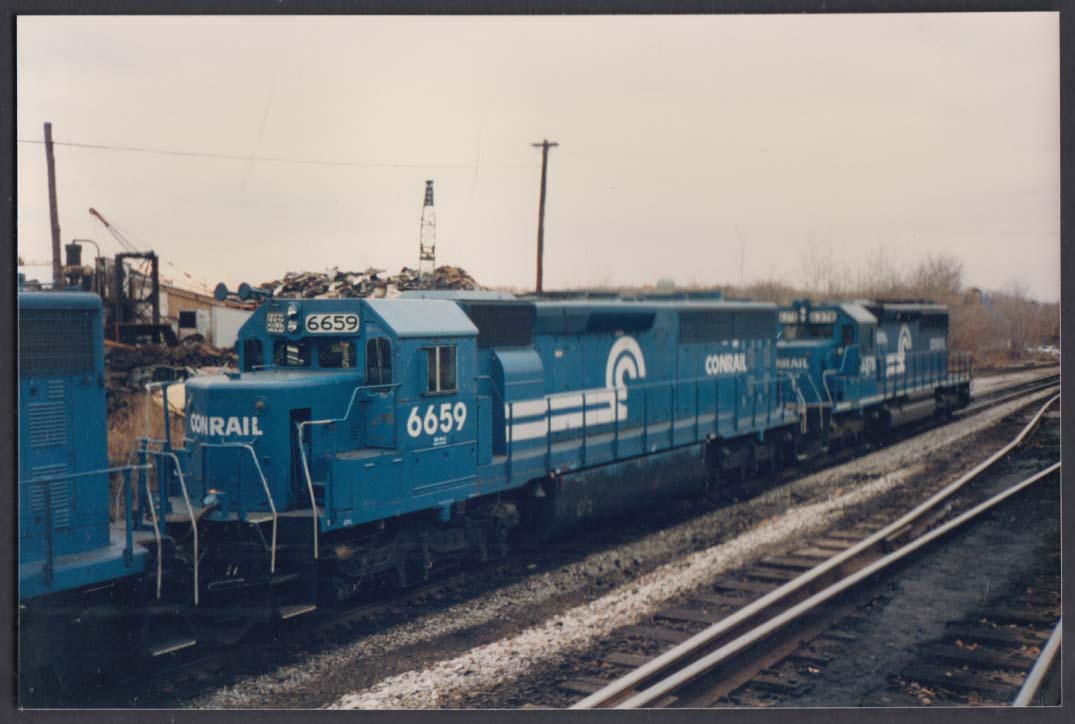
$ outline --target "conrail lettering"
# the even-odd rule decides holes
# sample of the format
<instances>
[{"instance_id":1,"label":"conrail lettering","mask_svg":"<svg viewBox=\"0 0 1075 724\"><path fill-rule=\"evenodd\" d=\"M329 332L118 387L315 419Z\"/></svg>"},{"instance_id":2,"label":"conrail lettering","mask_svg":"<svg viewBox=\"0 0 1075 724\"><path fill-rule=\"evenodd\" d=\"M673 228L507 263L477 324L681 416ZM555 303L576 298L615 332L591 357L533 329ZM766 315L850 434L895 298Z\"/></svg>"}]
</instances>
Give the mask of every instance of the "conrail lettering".
<instances>
[{"instance_id":1,"label":"conrail lettering","mask_svg":"<svg viewBox=\"0 0 1075 724\"><path fill-rule=\"evenodd\" d=\"M793 358L783 357L778 357L776 361L776 367L779 369L798 369L805 370L809 368L808 360L804 357L797 357Z\"/></svg>"},{"instance_id":2,"label":"conrail lettering","mask_svg":"<svg viewBox=\"0 0 1075 724\"><path fill-rule=\"evenodd\" d=\"M716 354L710 355L705 358L705 370L707 375L712 376L747 371L746 357L746 353L732 353Z\"/></svg>"},{"instance_id":3,"label":"conrail lettering","mask_svg":"<svg viewBox=\"0 0 1075 724\"><path fill-rule=\"evenodd\" d=\"M232 416L228 417L216 416L208 416L197 413L192 413L189 418L190 433L212 436L260 436L264 433L259 428L259 419L255 416Z\"/></svg>"}]
</instances>

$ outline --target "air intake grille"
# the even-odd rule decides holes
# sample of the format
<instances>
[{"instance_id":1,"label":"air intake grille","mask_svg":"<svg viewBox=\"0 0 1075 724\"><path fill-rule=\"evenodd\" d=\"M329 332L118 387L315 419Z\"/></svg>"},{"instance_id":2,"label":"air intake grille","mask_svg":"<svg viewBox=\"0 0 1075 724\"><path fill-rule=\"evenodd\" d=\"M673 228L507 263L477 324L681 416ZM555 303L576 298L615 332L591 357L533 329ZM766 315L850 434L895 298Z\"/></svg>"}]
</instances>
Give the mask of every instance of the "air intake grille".
<instances>
[{"instance_id":1,"label":"air intake grille","mask_svg":"<svg viewBox=\"0 0 1075 724\"><path fill-rule=\"evenodd\" d=\"M756 338L760 337L769 338L776 334L776 309L721 310L709 309L707 310L684 310L680 312L680 342L685 343L716 342L734 339Z\"/></svg>"},{"instance_id":2,"label":"air intake grille","mask_svg":"<svg viewBox=\"0 0 1075 724\"><path fill-rule=\"evenodd\" d=\"M777 323L775 310L751 310L737 313L735 317L736 337L741 338L771 337L776 334Z\"/></svg>"},{"instance_id":3,"label":"air intake grille","mask_svg":"<svg viewBox=\"0 0 1075 724\"><path fill-rule=\"evenodd\" d=\"M464 308L469 317L478 329L477 346L482 347L509 346L525 346L531 344L533 333L535 311L532 304L471 304Z\"/></svg>"},{"instance_id":4,"label":"air intake grille","mask_svg":"<svg viewBox=\"0 0 1075 724\"><path fill-rule=\"evenodd\" d=\"M680 342L685 343L713 342L731 339L733 335L733 312L724 310L684 310L679 313L680 327Z\"/></svg>"},{"instance_id":5,"label":"air intake grille","mask_svg":"<svg viewBox=\"0 0 1075 724\"><path fill-rule=\"evenodd\" d=\"M54 528L68 528L70 524L70 482L65 479L47 484L51 490L52 519ZM31 503L31 511L36 514L43 514L45 510L45 484L32 484L30 497ZM31 472L32 478L47 478L66 473L66 464L34 467Z\"/></svg>"},{"instance_id":6,"label":"air intake grille","mask_svg":"<svg viewBox=\"0 0 1075 724\"><path fill-rule=\"evenodd\" d=\"M66 417L64 407L64 402L55 402L33 403L29 405L28 416L28 425L29 443L32 448L66 445Z\"/></svg>"},{"instance_id":7,"label":"air intake grille","mask_svg":"<svg viewBox=\"0 0 1075 724\"><path fill-rule=\"evenodd\" d=\"M95 312L68 310L35 310L21 310L19 320L19 343L20 375L78 374L92 372L94 364L93 345L97 316Z\"/></svg>"}]
</instances>

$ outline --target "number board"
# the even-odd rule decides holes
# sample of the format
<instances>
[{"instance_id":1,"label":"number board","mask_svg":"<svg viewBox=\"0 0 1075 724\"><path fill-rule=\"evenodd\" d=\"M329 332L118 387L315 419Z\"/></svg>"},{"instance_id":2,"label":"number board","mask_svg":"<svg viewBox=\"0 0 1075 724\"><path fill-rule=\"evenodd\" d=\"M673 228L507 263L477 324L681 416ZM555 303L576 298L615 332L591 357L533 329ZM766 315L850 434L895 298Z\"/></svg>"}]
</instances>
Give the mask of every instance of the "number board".
<instances>
[{"instance_id":1,"label":"number board","mask_svg":"<svg viewBox=\"0 0 1075 724\"><path fill-rule=\"evenodd\" d=\"M275 334L283 333L285 330L285 316L283 313L271 312L266 315L266 330L268 333Z\"/></svg>"},{"instance_id":2,"label":"number board","mask_svg":"<svg viewBox=\"0 0 1075 724\"><path fill-rule=\"evenodd\" d=\"M305 318L305 329L308 334L335 334L353 332L357 332L359 325L359 315L351 313L320 313L316 314L307 314Z\"/></svg>"},{"instance_id":3,"label":"number board","mask_svg":"<svg viewBox=\"0 0 1075 724\"><path fill-rule=\"evenodd\" d=\"M831 310L819 311L811 311L809 314L809 321L812 323L818 323L822 324L835 322L837 318L837 313Z\"/></svg>"}]
</instances>

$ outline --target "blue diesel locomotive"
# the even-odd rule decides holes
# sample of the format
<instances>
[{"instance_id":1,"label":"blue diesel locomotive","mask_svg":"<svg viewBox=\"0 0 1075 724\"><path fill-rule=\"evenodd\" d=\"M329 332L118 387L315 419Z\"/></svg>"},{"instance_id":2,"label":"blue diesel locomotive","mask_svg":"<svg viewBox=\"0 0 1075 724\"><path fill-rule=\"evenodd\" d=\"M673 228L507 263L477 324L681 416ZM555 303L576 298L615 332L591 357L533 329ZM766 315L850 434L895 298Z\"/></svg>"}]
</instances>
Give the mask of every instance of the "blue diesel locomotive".
<instances>
[{"instance_id":1,"label":"blue diesel locomotive","mask_svg":"<svg viewBox=\"0 0 1075 724\"><path fill-rule=\"evenodd\" d=\"M948 311L941 305L916 301L813 304L803 299L778 312L781 325L778 368L792 376L797 390L803 395L805 444L824 450L833 440L858 439L868 432L885 429L963 407L969 402L971 368L968 354L947 351Z\"/></svg>"},{"instance_id":2,"label":"blue diesel locomotive","mask_svg":"<svg viewBox=\"0 0 1075 724\"><path fill-rule=\"evenodd\" d=\"M106 632L99 622L119 623L141 586L148 550L136 542L132 517L112 526L109 511L109 473L122 472L130 496L131 468L109 471L105 423L105 382L102 304L98 296L84 293L18 293L18 439L18 569L20 621L20 672L35 672L50 668L61 650L69 664L88 670L106 665L108 645L124 637L123 630Z\"/></svg>"},{"instance_id":3,"label":"blue diesel locomotive","mask_svg":"<svg viewBox=\"0 0 1075 724\"><path fill-rule=\"evenodd\" d=\"M447 560L483 560L504 553L511 535L534 538L554 535L669 498L704 493L730 477L739 478L821 452L837 442L963 405L969 399L970 362L946 350L947 314L934 305L877 303L776 306L759 302L623 299L549 301L488 292L415 292L398 299L265 299L238 333L239 370L185 382L184 441L142 439L126 472L129 525L106 540L100 533L88 544L113 561L101 580L137 579L136 591L112 598L132 606L128 624L155 654L174 651L199 641L231 642L254 624L301 615L327 600L345 598L375 583L415 584ZM33 591L61 552L50 547L43 563L26 569L25 591ZM42 474L20 466L20 491ZM98 479L85 495L95 500L103 484ZM21 455L34 433L23 432ZM108 527L104 507L95 525ZM151 469L159 484L146 484Z\"/></svg>"}]
</instances>

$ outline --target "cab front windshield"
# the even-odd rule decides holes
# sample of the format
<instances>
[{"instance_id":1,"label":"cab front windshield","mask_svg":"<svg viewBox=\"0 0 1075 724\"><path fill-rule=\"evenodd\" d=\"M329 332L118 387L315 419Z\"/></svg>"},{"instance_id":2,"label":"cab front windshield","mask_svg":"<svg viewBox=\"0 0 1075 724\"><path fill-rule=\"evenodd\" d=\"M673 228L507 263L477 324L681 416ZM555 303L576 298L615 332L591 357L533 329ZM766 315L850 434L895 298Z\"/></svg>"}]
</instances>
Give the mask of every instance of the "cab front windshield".
<instances>
[{"instance_id":1,"label":"cab front windshield","mask_svg":"<svg viewBox=\"0 0 1075 724\"><path fill-rule=\"evenodd\" d=\"M279 338L274 344L273 360L276 367L312 367L316 350L316 367L324 369L348 369L356 366L356 354L354 341L335 339L322 339L314 341L307 339L293 341Z\"/></svg>"},{"instance_id":2,"label":"cab front windshield","mask_svg":"<svg viewBox=\"0 0 1075 724\"><path fill-rule=\"evenodd\" d=\"M789 325L784 325L782 338L787 341L814 340L823 340L832 339L833 333L833 325L829 324L793 324Z\"/></svg>"}]
</instances>

